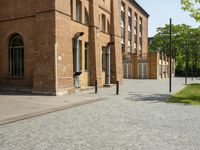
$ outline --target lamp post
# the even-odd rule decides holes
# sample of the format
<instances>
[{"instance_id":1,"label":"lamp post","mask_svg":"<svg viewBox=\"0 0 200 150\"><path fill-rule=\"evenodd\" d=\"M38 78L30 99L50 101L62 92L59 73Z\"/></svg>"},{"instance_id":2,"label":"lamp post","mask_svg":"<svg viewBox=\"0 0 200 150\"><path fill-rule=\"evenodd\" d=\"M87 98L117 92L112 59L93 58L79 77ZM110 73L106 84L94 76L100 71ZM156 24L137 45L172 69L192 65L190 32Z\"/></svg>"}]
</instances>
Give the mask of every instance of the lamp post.
<instances>
[{"instance_id":1,"label":"lamp post","mask_svg":"<svg viewBox=\"0 0 200 150\"><path fill-rule=\"evenodd\" d=\"M189 31L187 42L186 40L185 54L185 84L189 83L188 82L188 75L189 61L189 51L190 47L189 42L188 42L191 37L191 33Z\"/></svg>"},{"instance_id":2,"label":"lamp post","mask_svg":"<svg viewBox=\"0 0 200 150\"><path fill-rule=\"evenodd\" d=\"M199 54L200 48L200 44L198 47L197 57L196 64L196 79L198 79L199 71L198 72L199 68L199 62L200 52Z\"/></svg>"},{"instance_id":3,"label":"lamp post","mask_svg":"<svg viewBox=\"0 0 200 150\"><path fill-rule=\"evenodd\" d=\"M170 18L169 27L170 27L168 32L163 34L170 36L169 37L169 49L170 49L169 53L170 57L169 64L170 68L169 66L169 91L171 94L172 90L172 18Z\"/></svg>"},{"instance_id":4,"label":"lamp post","mask_svg":"<svg viewBox=\"0 0 200 150\"><path fill-rule=\"evenodd\" d=\"M186 42L185 53L185 84L187 84L188 72L188 54L189 46L188 42Z\"/></svg>"},{"instance_id":5,"label":"lamp post","mask_svg":"<svg viewBox=\"0 0 200 150\"><path fill-rule=\"evenodd\" d=\"M192 60L191 73L192 78L191 79L193 82L194 74L194 51L193 49L192 56Z\"/></svg>"},{"instance_id":6,"label":"lamp post","mask_svg":"<svg viewBox=\"0 0 200 150\"><path fill-rule=\"evenodd\" d=\"M169 91L171 94L172 90L172 20L170 17L170 69L169 82Z\"/></svg>"}]
</instances>

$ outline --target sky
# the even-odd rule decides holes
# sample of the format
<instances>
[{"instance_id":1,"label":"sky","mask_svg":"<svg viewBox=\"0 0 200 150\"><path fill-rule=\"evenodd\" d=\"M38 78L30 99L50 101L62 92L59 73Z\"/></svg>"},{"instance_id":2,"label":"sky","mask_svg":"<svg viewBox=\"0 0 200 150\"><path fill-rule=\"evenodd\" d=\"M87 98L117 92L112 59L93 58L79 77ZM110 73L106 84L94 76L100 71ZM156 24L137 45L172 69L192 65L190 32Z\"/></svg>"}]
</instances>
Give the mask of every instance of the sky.
<instances>
[{"instance_id":1,"label":"sky","mask_svg":"<svg viewBox=\"0 0 200 150\"><path fill-rule=\"evenodd\" d=\"M197 23L193 18L189 16L189 13L182 10L181 7L181 5L180 1L182 0L136 0L147 12L150 15L149 20L149 37L151 37L155 35L156 34L156 30L158 27L162 27L166 24L169 23L169 18L173 18L172 19L173 24L180 24L184 23L189 25L193 27L197 27L200 26L200 23Z\"/></svg>"}]
</instances>

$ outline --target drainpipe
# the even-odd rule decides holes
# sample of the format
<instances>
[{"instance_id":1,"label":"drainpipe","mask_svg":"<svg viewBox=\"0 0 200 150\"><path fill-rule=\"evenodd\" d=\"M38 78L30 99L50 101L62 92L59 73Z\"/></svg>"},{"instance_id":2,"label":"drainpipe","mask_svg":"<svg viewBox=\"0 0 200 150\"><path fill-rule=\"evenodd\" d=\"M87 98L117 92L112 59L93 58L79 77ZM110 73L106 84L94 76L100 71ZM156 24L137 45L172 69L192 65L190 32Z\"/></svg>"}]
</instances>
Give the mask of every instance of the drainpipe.
<instances>
[{"instance_id":1,"label":"drainpipe","mask_svg":"<svg viewBox=\"0 0 200 150\"><path fill-rule=\"evenodd\" d=\"M80 70L80 44L79 46L80 41L80 37L84 35L84 32L79 32L75 34L74 39L74 48L75 46L74 53L74 60L75 58L74 63L74 82L75 88L79 88L80 86L80 84L79 77L81 73Z\"/></svg>"},{"instance_id":2,"label":"drainpipe","mask_svg":"<svg viewBox=\"0 0 200 150\"><path fill-rule=\"evenodd\" d=\"M113 42L109 42L106 48L106 68L105 77L106 75L105 80L105 85L103 86L108 87L110 87L110 79L111 75L110 60L110 55L111 51L110 53L111 46L115 43Z\"/></svg>"}]
</instances>

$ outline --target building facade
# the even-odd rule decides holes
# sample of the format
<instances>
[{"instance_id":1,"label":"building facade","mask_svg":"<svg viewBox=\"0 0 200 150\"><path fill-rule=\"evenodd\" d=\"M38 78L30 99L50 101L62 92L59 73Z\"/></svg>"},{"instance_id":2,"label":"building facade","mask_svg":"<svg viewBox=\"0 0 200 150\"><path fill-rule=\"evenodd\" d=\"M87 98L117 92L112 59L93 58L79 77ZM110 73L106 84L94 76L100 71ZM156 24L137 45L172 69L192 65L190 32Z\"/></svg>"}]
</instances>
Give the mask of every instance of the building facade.
<instances>
[{"instance_id":1,"label":"building facade","mask_svg":"<svg viewBox=\"0 0 200 150\"><path fill-rule=\"evenodd\" d=\"M22 0L18 1L10 0L1 0L0 4L0 87L15 88L25 90L29 90L34 93L57 95L65 94L71 92L76 88L92 86L97 82L99 86L108 85L117 81L122 81L125 68L132 62L132 55L135 54L140 57L147 52L148 22L148 14L133 0L41 0ZM131 69L134 70L133 64L131 64Z\"/></svg>"},{"instance_id":2,"label":"building facade","mask_svg":"<svg viewBox=\"0 0 200 150\"><path fill-rule=\"evenodd\" d=\"M161 53L148 53L148 69L149 67L148 74L150 79L168 79L170 76L170 57L165 54ZM172 68L171 69L172 73L172 77L175 77L175 61L176 60L172 59L172 63L171 64Z\"/></svg>"},{"instance_id":3,"label":"building facade","mask_svg":"<svg viewBox=\"0 0 200 150\"><path fill-rule=\"evenodd\" d=\"M121 43L123 59L123 74L124 78L129 79L133 79L140 78L143 76L144 78L148 78L147 73L147 68L148 62L147 58L148 48L148 19L149 15L136 1L132 0L126 1L128 0L122 0L121 9L121 38L122 36ZM142 72L142 75L139 73Z\"/></svg>"}]
</instances>

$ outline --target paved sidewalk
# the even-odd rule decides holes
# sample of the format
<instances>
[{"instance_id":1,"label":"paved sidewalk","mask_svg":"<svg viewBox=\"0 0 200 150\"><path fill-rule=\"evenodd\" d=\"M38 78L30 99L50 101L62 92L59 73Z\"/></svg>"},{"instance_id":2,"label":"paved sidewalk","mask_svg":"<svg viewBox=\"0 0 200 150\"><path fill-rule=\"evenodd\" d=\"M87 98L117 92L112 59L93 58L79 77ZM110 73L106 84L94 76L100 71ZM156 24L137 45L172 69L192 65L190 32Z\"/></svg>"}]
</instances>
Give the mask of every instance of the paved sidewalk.
<instances>
[{"instance_id":1,"label":"paved sidewalk","mask_svg":"<svg viewBox=\"0 0 200 150\"><path fill-rule=\"evenodd\" d=\"M90 95L81 93L77 93L70 95L54 97L56 96L42 96L30 95L27 93L9 92L5 92L1 91L0 94L0 125L29 118L45 114L52 112L58 111L69 108L98 101L103 99L92 93L95 93L92 91Z\"/></svg>"}]
</instances>

